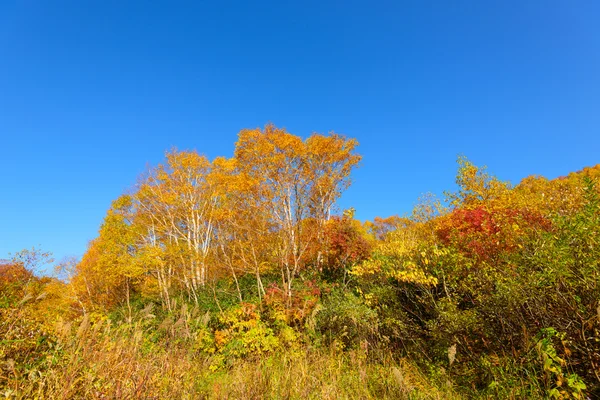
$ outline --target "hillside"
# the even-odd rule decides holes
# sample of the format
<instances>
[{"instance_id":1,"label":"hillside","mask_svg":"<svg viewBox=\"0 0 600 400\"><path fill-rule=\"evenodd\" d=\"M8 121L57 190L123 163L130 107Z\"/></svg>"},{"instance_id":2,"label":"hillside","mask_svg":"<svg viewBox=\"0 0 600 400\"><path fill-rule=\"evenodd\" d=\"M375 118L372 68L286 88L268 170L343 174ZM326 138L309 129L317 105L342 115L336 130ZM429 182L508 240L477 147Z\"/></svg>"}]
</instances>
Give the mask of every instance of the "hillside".
<instances>
[{"instance_id":1,"label":"hillside","mask_svg":"<svg viewBox=\"0 0 600 400\"><path fill-rule=\"evenodd\" d=\"M19 252L14 259L0 264L0 393L10 398L330 398L516 398L600 398L600 164L553 180L532 175L513 187L462 157L458 159L457 190L440 199L428 196L408 216L379 218L363 223L354 218L354 210L336 211L336 200L351 183L351 174L361 159L357 141L337 134L313 135L304 140L272 125L240 132L233 157L209 160L195 152L171 150L163 164L150 169L127 193L115 200L82 260L56 265L66 279L38 278L30 270L51 255L35 250Z\"/></svg>"}]
</instances>

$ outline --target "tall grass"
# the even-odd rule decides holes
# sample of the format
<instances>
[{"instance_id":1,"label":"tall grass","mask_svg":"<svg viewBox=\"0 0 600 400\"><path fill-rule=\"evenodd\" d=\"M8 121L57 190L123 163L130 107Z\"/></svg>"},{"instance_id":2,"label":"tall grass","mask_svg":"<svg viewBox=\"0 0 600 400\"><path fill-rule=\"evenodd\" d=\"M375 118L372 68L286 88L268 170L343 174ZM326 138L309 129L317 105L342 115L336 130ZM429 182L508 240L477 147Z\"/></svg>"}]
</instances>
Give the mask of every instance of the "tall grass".
<instances>
[{"instance_id":1,"label":"tall grass","mask_svg":"<svg viewBox=\"0 0 600 400\"><path fill-rule=\"evenodd\" d=\"M131 324L116 324L102 319L92 322L89 316L85 316L77 325L62 321L57 322L48 352L35 354L38 359L6 371L0 395L9 398L28 399L267 399L434 399L459 398L450 385L438 390L414 365L405 360L394 360L391 354L368 354L366 349L342 351L334 347L316 348L306 345L249 358L232 360L216 368L215 355L199 354L184 340L179 341L172 336L163 336L157 341L149 328L145 327L142 318ZM25 364L35 366L25 368Z\"/></svg>"}]
</instances>

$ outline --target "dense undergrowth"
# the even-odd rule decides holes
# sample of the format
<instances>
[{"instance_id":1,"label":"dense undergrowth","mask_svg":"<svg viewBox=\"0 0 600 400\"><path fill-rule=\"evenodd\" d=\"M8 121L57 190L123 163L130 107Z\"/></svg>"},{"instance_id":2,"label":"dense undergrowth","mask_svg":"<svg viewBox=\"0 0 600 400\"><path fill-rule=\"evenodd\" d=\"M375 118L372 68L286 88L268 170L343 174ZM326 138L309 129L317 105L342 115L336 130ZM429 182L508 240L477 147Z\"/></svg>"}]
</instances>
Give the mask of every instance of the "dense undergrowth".
<instances>
[{"instance_id":1,"label":"dense undergrowth","mask_svg":"<svg viewBox=\"0 0 600 400\"><path fill-rule=\"evenodd\" d=\"M19 360L6 373L4 396L22 398L306 398L401 398L409 395L413 398L425 398L438 393L418 369L405 361L393 359L390 354L369 353L366 349L351 349L346 351L332 347L326 348L305 343L292 332L277 332L258 323L246 328L240 328L230 341L220 344L207 329L211 324L208 314L184 307L163 319L152 314L149 306L137 312L132 323L116 322L101 318L93 321L94 316L87 316L76 322L57 321L53 335L47 337L45 344L36 343L35 356ZM242 319L232 324L245 324L250 321Z\"/></svg>"},{"instance_id":2,"label":"dense undergrowth","mask_svg":"<svg viewBox=\"0 0 600 400\"><path fill-rule=\"evenodd\" d=\"M531 176L513 188L461 158L457 180L459 190L448 194L447 207L436 201L422 200L410 217L379 219L364 224L355 220L351 209L318 225L312 217L301 221L304 242L294 236L290 246L306 243L305 252L280 258L287 237L271 227L263 228L257 213L242 214L234 225L215 225L228 239L201 254L206 281L194 288L183 265L196 265L180 247L138 241L139 233L152 226L151 239L157 242L173 236L160 237L156 221L143 214L142 200L122 200L111 209L97 239L81 262L67 269L69 281L36 277L28 270L38 252L22 252L8 265L0 266L0 393L6 398L176 398L332 398L454 399L458 398L509 399L538 398L577 399L600 398L600 221L599 166L553 181ZM222 213L225 222L231 221L232 214ZM252 236L254 227L266 235Z\"/></svg>"}]
</instances>

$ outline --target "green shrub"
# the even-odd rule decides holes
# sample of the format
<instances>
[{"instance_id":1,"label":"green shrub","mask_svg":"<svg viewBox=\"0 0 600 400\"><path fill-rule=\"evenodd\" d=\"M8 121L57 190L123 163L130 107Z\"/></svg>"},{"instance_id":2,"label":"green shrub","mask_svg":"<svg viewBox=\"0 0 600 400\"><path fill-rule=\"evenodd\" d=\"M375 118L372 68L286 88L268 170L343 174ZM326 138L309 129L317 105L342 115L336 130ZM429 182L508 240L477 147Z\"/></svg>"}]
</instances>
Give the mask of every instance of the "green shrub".
<instances>
[{"instance_id":1,"label":"green shrub","mask_svg":"<svg viewBox=\"0 0 600 400\"><path fill-rule=\"evenodd\" d=\"M327 343L339 342L344 348L354 347L366 342L372 345L377 343L379 337L378 328L379 321L376 312L367 306L361 298L352 293L335 290L327 296L323 302L321 310L317 313L315 318L316 322L315 328L325 339Z\"/></svg>"}]
</instances>

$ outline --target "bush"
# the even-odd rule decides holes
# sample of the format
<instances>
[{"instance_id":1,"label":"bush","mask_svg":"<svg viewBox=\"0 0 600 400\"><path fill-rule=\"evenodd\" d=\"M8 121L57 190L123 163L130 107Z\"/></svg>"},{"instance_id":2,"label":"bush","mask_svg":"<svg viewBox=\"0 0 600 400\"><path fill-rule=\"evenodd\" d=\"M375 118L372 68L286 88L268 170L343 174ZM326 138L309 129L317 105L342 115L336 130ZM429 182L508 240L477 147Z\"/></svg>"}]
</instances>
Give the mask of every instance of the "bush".
<instances>
[{"instance_id":1,"label":"bush","mask_svg":"<svg viewBox=\"0 0 600 400\"><path fill-rule=\"evenodd\" d=\"M344 348L351 348L360 345L368 344L373 345L377 344L379 338L378 327L379 323L377 313L366 305L361 298L352 293L335 290L324 299L322 307L316 315L315 321L316 323L315 328L324 338L327 344L337 342Z\"/></svg>"}]
</instances>

